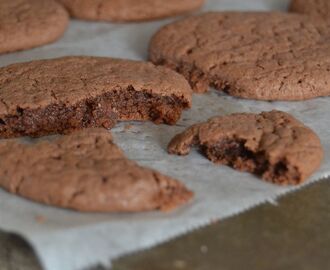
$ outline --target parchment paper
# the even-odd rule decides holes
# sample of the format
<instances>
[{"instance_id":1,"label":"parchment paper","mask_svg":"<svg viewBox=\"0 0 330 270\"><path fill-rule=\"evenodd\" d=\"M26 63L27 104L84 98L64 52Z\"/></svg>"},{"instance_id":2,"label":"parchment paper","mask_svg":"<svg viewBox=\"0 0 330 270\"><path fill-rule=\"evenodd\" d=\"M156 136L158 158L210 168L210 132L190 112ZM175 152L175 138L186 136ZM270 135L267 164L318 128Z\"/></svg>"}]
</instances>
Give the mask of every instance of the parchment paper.
<instances>
[{"instance_id":1,"label":"parchment paper","mask_svg":"<svg viewBox=\"0 0 330 270\"><path fill-rule=\"evenodd\" d=\"M289 187L281 187L266 183L249 174L237 172L224 166L215 166L196 151L187 157L170 156L166 152L166 146L172 136L189 125L199 121L203 121L212 116L237 112L259 112L263 110L280 109L291 113L316 131L321 138L326 154L322 168L309 180L307 184L330 174L330 98L320 98L304 102L259 102L237 99L212 91L205 95L195 95L193 109L185 112L180 122L175 126L157 126L151 123L130 123L133 127L127 130L126 123L121 123L113 131L116 141L125 151L128 156L143 165L149 166L183 181L197 194L193 203L174 212L165 214L156 212L139 214L85 214L43 206L9 194L0 189L0 229L21 235L33 246L46 270L71 270L82 269L98 263L109 265L111 259L124 254L146 248L207 224L213 220L222 219L239 213L265 201L275 201L278 196L294 189ZM170 19L156 22L136 24L115 24L72 21L65 37L57 43L32 50L0 56L0 65L4 66L11 63L34 59L48 58L69 55L86 55L109 56L136 59L147 59L147 50L149 39L156 30ZM204 10L247 9L253 10L285 9L288 1L272 0L209 0Z\"/></svg>"}]
</instances>

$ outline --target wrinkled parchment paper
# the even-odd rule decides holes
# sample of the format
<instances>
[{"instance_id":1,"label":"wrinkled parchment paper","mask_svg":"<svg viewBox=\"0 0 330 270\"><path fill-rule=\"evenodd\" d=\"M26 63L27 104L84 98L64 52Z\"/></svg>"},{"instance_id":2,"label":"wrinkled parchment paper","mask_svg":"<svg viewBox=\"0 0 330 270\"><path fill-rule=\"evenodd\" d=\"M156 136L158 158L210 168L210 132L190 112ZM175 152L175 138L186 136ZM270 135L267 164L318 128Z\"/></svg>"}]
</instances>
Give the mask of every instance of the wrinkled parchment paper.
<instances>
[{"instance_id":1,"label":"wrinkled parchment paper","mask_svg":"<svg viewBox=\"0 0 330 270\"><path fill-rule=\"evenodd\" d=\"M259 112L265 110L278 109L290 112L316 131L321 138L326 154L322 168L306 184L330 175L330 98L320 98L304 102L257 102L233 98L214 91L204 95L195 95L193 109L184 113L180 122L175 126L157 126L151 123L129 123L133 126L128 130L125 123L121 123L113 131L116 141L125 151L128 156L143 165L149 166L183 181L196 193L196 198L192 203L172 213L112 214L85 214L43 206L9 194L0 189L0 230L19 234L33 246L41 262L46 270L78 270L100 263L109 265L112 259L121 255L146 248L207 224L214 220L232 216L256 205L268 201L275 201L278 196L295 189L291 187L281 187L266 183L248 174L238 172L224 166L215 166L195 150L187 157L170 156L166 152L166 146L173 135L195 122L203 121L212 116L240 112ZM0 66L28 60L57 57L67 55L85 55L108 56L135 59L147 59L147 50L149 39L156 30L171 20L164 20L150 23L130 24L115 24L72 21L68 30L63 39L54 44L32 50L0 56ZM275 0L209 0L204 10L225 10L231 9L254 10L286 9L287 1Z\"/></svg>"}]
</instances>

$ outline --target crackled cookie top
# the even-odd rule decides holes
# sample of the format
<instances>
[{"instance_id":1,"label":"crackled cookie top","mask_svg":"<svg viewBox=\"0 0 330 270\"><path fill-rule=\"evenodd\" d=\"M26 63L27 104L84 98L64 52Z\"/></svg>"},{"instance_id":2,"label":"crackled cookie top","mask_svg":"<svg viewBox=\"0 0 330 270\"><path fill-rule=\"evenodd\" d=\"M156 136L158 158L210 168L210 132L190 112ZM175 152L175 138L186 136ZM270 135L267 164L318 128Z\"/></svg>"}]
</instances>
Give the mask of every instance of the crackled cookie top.
<instances>
[{"instance_id":1,"label":"crackled cookie top","mask_svg":"<svg viewBox=\"0 0 330 270\"><path fill-rule=\"evenodd\" d=\"M46 60L33 61L24 63L14 64L0 69L0 98L2 103L0 107L0 115L14 113L18 107L22 109L36 109L55 102L72 103L76 103L83 99L95 97L107 92L111 92L119 91L123 89L132 88L136 91L144 91L162 96L176 96L190 103L191 99L191 92L189 86L181 76L170 70L162 67L157 67L152 64L147 62L108 58L96 57L78 56L76 57L68 57Z\"/></svg>"},{"instance_id":2,"label":"crackled cookie top","mask_svg":"<svg viewBox=\"0 0 330 270\"><path fill-rule=\"evenodd\" d=\"M7 137L27 135L36 136L53 133L62 133L68 130L85 127L112 127L117 119L122 120L151 120L155 122L173 124L178 120L183 109L190 107L192 91L188 83L182 76L171 70L163 67L159 67L147 62L95 57L82 57L77 56L35 61L11 65L0 69L0 137Z\"/></svg>"},{"instance_id":3,"label":"crackled cookie top","mask_svg":"<svg viewBox=\"0 0 330 270\"><path fill-rule=\"evenodd\" d=\"M311 19L301 15L273 12L214 12L191 17L168 25L163 28L153 37L150 47L150 58L154 63L168 66L180 72L189 80L195 91L200 92L206 91L209 85L238 97L265 100L302 100L320 96L326 96L330 94L330 27L326 23Z\"/></svg>"},{"instance_id":4,"label":"crackled cookie top","mask_svg":"<svg viewBox=\"0 0 330 270\"><path fill-rule=\"evenodd\" d=\"M59 0L69 11L73 17L76 17L81 19L113 21L142 21L155 19L173 16L198 9L203 4L204 0L149 0Z\"/></svg>"},{"instance_id":5,"label":"crackled cookie top","mask_svg":"<svg viewBox=\"0 0 330 270\"><path fill-rule=\"evenodd\" d=\"M236 169L253 173L271 182L281 184L298 184L302 182L314 172L320 165L323 158L323 150L318 136L310 129L288 114L280 111L272 111L259 114L243 113L214 117L204 123L196 124L173 138L168 147L168 151L173 154L184 155L189 153L193 145L198 145L210 160L216 163L228 165Z\"/></svg>"},{"instance_id":6,"label":"crackled cookie top","mask_svg":"<svg viewBox=\"0 0 330 270\"><path fill-rule=\"evenodd\" d=\"M192 193L179 182L156 171L140 166L136 163L126 158L122 151L115 145L109 132L101 129L89 129L64 136L60 136L34 141L25 141L21 139L0 140L0 186L13 193L38 202L55 206L83 211L112 212L143 211L160 209L169 210L175 208L191 199Z\"/></svg>"},{"instance_id":7,"label":"crackled cookie top","mask_svg":"<svg viewBox=\"0 0 330 270\"><path fill-rule=\"evenodd\" d=\"M67 27L69 17L66 10L58 3L52 0L0 0L0 54L10 52L32 48L38 46L52 42L59 38L64 32Z\"/></svg>"},{"instance_id":8,"label":"crackled cookie top","mask_svg":"<svg viewBox=\"0 0 330 270\"><path fill-rule=\"evenodd\" d=\"M330 21L330 1L328 0L292 0L289 10L292 12L295 12L312 16L316 19L325 19Z\"/></svg>"}]
</instances>

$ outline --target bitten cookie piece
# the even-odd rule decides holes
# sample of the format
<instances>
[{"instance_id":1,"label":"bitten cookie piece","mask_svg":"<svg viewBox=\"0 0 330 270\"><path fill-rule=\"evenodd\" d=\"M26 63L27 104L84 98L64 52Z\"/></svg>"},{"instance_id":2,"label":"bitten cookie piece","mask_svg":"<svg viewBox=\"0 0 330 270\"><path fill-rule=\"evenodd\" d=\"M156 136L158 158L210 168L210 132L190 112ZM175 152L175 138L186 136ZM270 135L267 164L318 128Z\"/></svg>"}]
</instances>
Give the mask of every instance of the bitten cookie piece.
<instances>
[{"instance_id":1,"label":"bitten cookie piece","mask_svg":"<svg viewBox=\"0 0 330 270\"><path fill-rule=\"evenodd\" d=\"M323 150L318 136L310 129L288 114L280 111L273 111L269 112L264 112L260 114L242 113L216 117L212 118L206 122L192 126L182 133L174 137L167 148L170 154L186 155L190 152L192 145L199 145L201 149L209 159L215 163L228 165L238 170L250 172L261 177L270 182L278 184L300 184L315 171L318 169L323 158Z\"/></svg>"},{"instance_id":2,"label":"bitten cookie piece","mask_svg":"<svg viewBox=\"0 0 330 270\"><path fill-rule=\"evenodd\" d=\"M67 27L69 19L67 11L58 3L52 0L0 0L0 53L6 53L15 51L28 49L50 43L58 39L63 34Z\"/></svg>"},{"instance_id":3,"label":"bitten cookie piece","mask_svg":"<svg viewBox=\"0 0 330 270\"><path fill-rule=\"evenodd\" d=\"M88 129L64 136L60 136L34 141L23 141L23 139L10 139L0 141L0 186L10 192L40 203L83 211L106 212L132 212L154 210L171 210L189 201L193 195L184 185L173 179L150 169L142 167L133 161L127 159L121 150L115 145L109 132L102 129Z\"/></svg>"},{"instance_id":4,"label":"bitten cookie piece","mask_svg":"<svg viewBox=\"0 0 330 270\"><path fill-rule=\"evenodd\" d=\"M155 64L167 66L183 74L188 80L196 92L206 92L209 85L237 97L262 100L301 100L330 95L330 42L330 25L301 15L276 12L214 12L190 17L163 27L153 38L150 47L150 58Z\"/></svg>"},{"instance_id":5,"label":"bitten cookie piece","mask_svg":"<svg viewBox=\"0 0 330 270\"><path fill-rule=\"evenodd\" d=\"M204 0L149 0L59 0L69 11L72 16L77 18L91 20L118 21L144 21L162 18L169 17L195 10L201 7L204 2Z\"/></svg>"},{"instance_id":6,"label":"bitten cookie piece","mask_svg":"<svg viewBox=\"0 0 330 270\"><path fill-rule=\"evenodd\" d=\"M289 11L298 13L305 14L312 16L316 19L318 18L323 19L329 20L330 22L330 1L328 0L292 0L289 10Z\"/></svg>"},{"instance_id":7,"label":"bitten cookie piece","mask_svg":"<svg viewBox=\"0 0 330 270\"><path fill-rule=\"evenodd\" d=\"M183 109L190 107L192 91L187 81L180 75L169 69L154 66L152 63L108 58L88 57L65 57L56 59L36 61L11 65L0 69L0 137L28 136L37 136L55 133L62 133L76 129L90 127L104 127L109 128L113 127L117 120L151 120L157 123L174 124L179 118Z\"/></svg>"}]
</instances>

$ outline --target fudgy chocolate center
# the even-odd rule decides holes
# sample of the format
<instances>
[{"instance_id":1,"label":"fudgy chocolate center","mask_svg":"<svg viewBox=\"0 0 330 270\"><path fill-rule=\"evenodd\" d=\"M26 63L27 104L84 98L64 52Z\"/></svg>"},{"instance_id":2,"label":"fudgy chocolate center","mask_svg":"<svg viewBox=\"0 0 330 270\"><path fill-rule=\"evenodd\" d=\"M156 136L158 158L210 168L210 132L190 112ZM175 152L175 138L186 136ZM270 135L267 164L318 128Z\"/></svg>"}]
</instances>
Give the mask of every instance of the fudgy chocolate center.
<instances>
[{"instance_id":1,"label":"fudgy chocolate center","mask_svg":"<svg viewBox=\"0 0 330 270\"><path fill-rule=\"evenodd\" d=\"M42 108L34 109L25 109L18 107L15 114L7 115L0 118L0 137L4 138L18 136L40 136L55 133L65 133L77 129L92 127L101 127L110 128L114 126L117 120L150 120L156 123L174 124L179 118L183 109L189 107L188 103L175 96L162 96L149 93L146 91L135 91L133 87L129 87L125 90L116 90L105 93L96 97L85 99L76 104L67 104L59 101Z\"/></svg>"},{"instance_id":2,"label":"fudgy chocolate center","mask_svg":"<svg viewBox=\"0 0 330 270\"><path fill-rule=\"evenodd\" d=\"M272 182L280 183L289 181L291 183L297 183L300 179L300 175L298 170L290 165L284 160L280 160L273 164L270 163L265 153L261 151L259 152L254 152L248 149L245 145L246 141L237 139L225 139L214 145L210 146L203 146L202 149L210 160L216 163L224 164L239 170L249 172L262 177Z\"/></svg>"}]
</instances>

